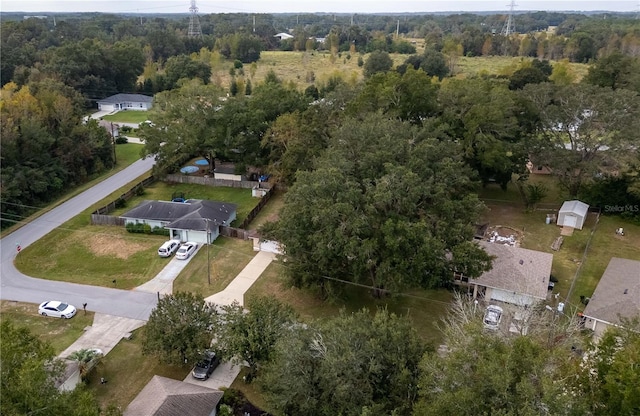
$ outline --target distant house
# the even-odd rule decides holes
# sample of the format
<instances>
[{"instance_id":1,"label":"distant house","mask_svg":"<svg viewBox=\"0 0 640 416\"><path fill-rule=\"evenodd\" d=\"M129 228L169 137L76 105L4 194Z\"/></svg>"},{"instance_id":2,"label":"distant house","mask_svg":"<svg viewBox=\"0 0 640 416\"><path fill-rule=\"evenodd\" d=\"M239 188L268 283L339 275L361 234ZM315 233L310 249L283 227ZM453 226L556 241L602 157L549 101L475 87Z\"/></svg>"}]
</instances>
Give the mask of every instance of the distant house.
<instances>
[{"instance_id":1,"label":"distant house","mask_svg":"<svg viewBox=\"0 0 640 416\"><path fill-rule=\"evenodd\" d=\"M116 138L119 137L119 128L118 124L109 121L103 120L99 120L98 122L99 126L103 127L111 136L112 138Z\"/></svg>"},{"instance_id":2,"label":"distant house","mask_svg":"<svg viewBox=\"0 0 640 416\"><path fill-rule=\"evenodd\" d=\"M610 261L584 311L585 327L593 330L596 338L600 337L609 326L619 326L622 318L640 317L640 261L613 257Z\"/></svg>"},{"instance_id":3,"label":"distant house","mask_svg":"<svg viewBox=\"0 0 640 416\"><path fill-rule=\"evenodd\" d=\"M577 200L570 201L565 201L559 211L557 221L557 225L564 227L569 227L581 230L582 229L588 214L589 205Z\"/></svg>"},{"instance_id":4,"label":"distant house","mask_svg":"<svg viewBox=\"0 0 640 416\"><path fill-rule=\"evenodd\" d=\"M223 391L155 375L127 407L124 412L124 416L173 416L178 415L201 416L215 416L217 412L217 407L223 395Z\"/></svg>"},{"instance_id":5,"label":"distant house","mask_svg":"<svg viewBox=\"0 0 640 416\"><path fill-rule=\"evenodd\" d=\"M292 35L287 33L282 32L277 34L273 36L280 39L280 40L291 39L295 36Z\"/></svg>"},{"instance_id":6,"label":"distant house","mask_svg":"<svg viewBox=\"0 0 640 416\"><path fill-rule=\"evenodd\" d=\"M213 242L219 234L219 226L229 226L236 218L237 205L229 203L204 200L188 200L184 202L145 200L133 209L120 216L125 219L125 225L139 223L147 224L151 227L162 227L170 230L170 238L185 241L190 241L201 243L207 243L207 233L209 233L209 242Z\"/></svg>"},{"instance_id":7,"label":"distant house","mask_svg":"<svg viewBox=\"0 0 640 416\"><path fill-rule=\"evenodd\" d=\"M136 110L144 111L152 108L153 97L140 94L117 94L97 101L99 110L102 111Z\"/></svg>"},{"instance_id":8,"label":"distant house","mask_svg":"<svg viewBox=\"0 0 640 416\"><path fill-rule=\"evenodd\" d=\"M528 306L546 299L551 272L553 258L552 254L506 245L479 240L478 244L490 255L494 257L491 270L474 279L459 273L454 274L454 283L468 287L474 298L481 297L488 300L505 302L521 306Z\"/></svg>"}]
</instances>

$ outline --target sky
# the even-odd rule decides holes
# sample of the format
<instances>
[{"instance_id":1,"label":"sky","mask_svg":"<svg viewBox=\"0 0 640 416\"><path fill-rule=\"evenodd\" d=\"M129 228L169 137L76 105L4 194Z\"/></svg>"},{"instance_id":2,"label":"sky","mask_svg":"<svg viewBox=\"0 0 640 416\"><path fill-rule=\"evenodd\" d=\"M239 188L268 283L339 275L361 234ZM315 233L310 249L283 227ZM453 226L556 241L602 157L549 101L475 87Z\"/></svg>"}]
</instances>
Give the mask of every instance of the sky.
<instances>
[{"instance_id":1,"label":"sky","mask_svg":"<svg viewBox=\"0 0 640 416\"><path fill-rule=\"evenodd\" d=\"M382 1L360 0L236 0L216 1L212 0L195 0L200 14L219 13L311 13L319 12L336 13L384 13L452 11L459 12L484 11L499 11L508 10L511 0L390 0ZM29 13L42 12L94 12L117 13L189 13L190 0L137 0L133 1L113 0L0 0L0 12L20 11ZM572 0L517 0L514 10L518 11L533 10L558 11L603 11L636 12L640 11L640 0L617 0L613 1L591 0L576 1Z\"/></svg>"}]
</instances>

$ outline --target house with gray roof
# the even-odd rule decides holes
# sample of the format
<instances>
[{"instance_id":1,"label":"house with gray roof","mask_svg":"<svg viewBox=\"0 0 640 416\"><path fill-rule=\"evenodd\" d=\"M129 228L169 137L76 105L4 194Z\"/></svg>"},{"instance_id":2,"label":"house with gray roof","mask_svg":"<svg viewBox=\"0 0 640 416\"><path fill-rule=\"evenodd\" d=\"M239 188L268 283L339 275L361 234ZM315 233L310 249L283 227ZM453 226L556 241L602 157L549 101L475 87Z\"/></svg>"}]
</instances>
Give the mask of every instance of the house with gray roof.
<instances>
[{"instance_id":1,"label":"house with gray roof","mask_svg":"<svg viewBox=\"0 0 640 416\"><path fill-rule=\"evenodd\" d=\"M132 110L145 111L152 108L153 97L140 94L117 94L97 101L99 111L109 111Z\"/></svg>"},{"instance_id":2,"label":"house with gray roof","mask_svg":"<svg viewBox=\"0 0 640 416\"><path fill-rule=\"evenodd\" d=\"M475 298L482 297L487 300L499 301L522 306L529 306L546 299L551 274L553 254L485 241L477 242L487 253L493 257L492 269L474 279L459 273L454 273L454 282L459 285L466 286Z\"/></svg>"},{"instance_id":3,"label":"house with gray roof","mask_svg":"<svg viewBox=\"0 0 640 416\"><path fill-rule=\"evenodd\" d=\"M640 261L613 257L610 261L584 311L585 327L594 330L594 337L599 338L609 326L620 326L623 318L630 319L634 317L640 317Z\"/></svg>"},{"instance_id":4,"label":"house with gray roof","mask_svg":"<svg viewBox=\"0 0 640 416\"><path fill-rule=\"evenodd\" d=\"M212 389L206 387L155 375L124 411L124 416L174 416L178 415L201 416L215 416L217 412L217 407L223 396L223 391Z\"/></svg>"},{"instance_id":5,"label":"house with gray roof","mask_svg":"<svg viewBox=\"0 0 640 416\"><path fill-rule=\"evenodd\" d=\"M219 226L228 226L236 219L237 211L237 206L231 203L203 200L188 200L181 202L146 200L134 208L120 216L125 220L125 225L138 223L148 224L151 228L158 227L170 229L170 238L185 241L191 241L204 244L213 242L219 234Z\"/></svg>"}]
</instances>

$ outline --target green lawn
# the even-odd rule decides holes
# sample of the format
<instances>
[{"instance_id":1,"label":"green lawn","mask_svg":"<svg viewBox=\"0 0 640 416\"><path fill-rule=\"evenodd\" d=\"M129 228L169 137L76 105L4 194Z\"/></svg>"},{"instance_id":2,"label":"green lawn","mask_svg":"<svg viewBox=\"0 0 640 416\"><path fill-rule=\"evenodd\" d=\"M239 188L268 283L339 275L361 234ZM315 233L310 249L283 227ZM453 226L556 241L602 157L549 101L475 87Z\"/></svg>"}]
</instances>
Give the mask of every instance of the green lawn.
<instances>
[{"instance_id":1,"label":"green lawn","mask_svg":"<svg viewBox=\"0 0 640 416\"><path fill-rule=\"evenodd\" d=\"M284 205L284 199L285 191L275 190L274 193L268 202L262 209L258 215L254 218L250 224L250 228L254 230L258 230L261 226L268 222L276 221L278 217L280 211Z\"/></svg>"},{"instance_id":2,"label":"green lawn","mask_svg":"<svg viewBox=\"0 0 640 416\"><path fill-rule=\"evenodd\" d=\"M59 354L67 348L81 336L85 327L92 325L94 314L90 312L79 311L76 316L70 319L64 319L40 316L38 313L38 305L28 303L9 301L0 301L0 319L13 321L14 325L20 327L26 327L41 340L47 342L52 345L55 353Z\"/></svg>"},{"instance_id":3,"label":"green lawn","mask_svg":"<svg viewBox=\"0 0 640 416\"><path fill-rule=\"evenodd\" d=\"M209 248L210 268L207 270L207 246L203 246L176 279L173 284L173 292L184 291L196 293L206 297L221 291L236 277L255 255L253 248L252 241L246 241L228 237L220 236ZM211 284L208 284L210 278Z\"/></svg>"},{"instance_id":4,"label":"green lawn","mask_svg":"<svg viewBox=\"0 0 640 416\"><path fill-rule=\"evenodd\" d=\"M173 195L183 194L186 199L204 199L237 204L237 219L230 225L235 226L241 223L248 214L257 204L259 200L251 195L251 189L223 187L216 187L194 184L187 184L169 183L158 181L145 188L144 194L140 196L136 196L127 201L125 207L116 210L109 215L120 215L134 207L144 200L161 200L170 201Z\"/></svg>"},{"instance_id":5,"label":"green lawn","mask_svg":"<svg viewBox=\"0 0 640 416\"><path fill-rule=\"evenodd\" d=\"M95 395L103 408L112 402L124 410L135 397L151 379L155 375L166 377L182 381L188 374L191 368L182 366L171 366L160 363L157 358L142 355L141 340L141 334L144 328L140 328L134 332L131 340L123 339L107 354L90 374L88 380L88 387ZM99 383L102 376L107 380L106 384Z\"/></svg>"},{"instance_id":6,"label":"green lawn","mask_svg":"<svg viewBox=\"0 0 640 416\"><path fill-rule=\"evenodd\" d=\"M105 116L101 118L108 121L116 122L129 123L142 123L148 119L149 112L147 111L124 110L116 113Z\"/></svg>"},{"instance_id":7,"label":"green lawn","mask_svg":"<svg viewBox=\"0 0 640 416\"><path fill-rule=\"evenodd\" d=\"M420 337L426 342L436 346L442 341L442 335L436 326L442 317L446 314L452 294L445 290L419 290L407 291L404 296L397 296L379 299L375 299L368 290L356 287L348 287L343 298L332 302L323 301L309 291L288 287L284 273L284 264L274 261L245 295L245 302L253 296L267 296L277 298L281 301L292 306L304 321L336 316L341 309L353 312L367 307L373 314L378 308L386 308L390 311L399 315L409 317L413 323Z\"/></svg>"}]
</instances>

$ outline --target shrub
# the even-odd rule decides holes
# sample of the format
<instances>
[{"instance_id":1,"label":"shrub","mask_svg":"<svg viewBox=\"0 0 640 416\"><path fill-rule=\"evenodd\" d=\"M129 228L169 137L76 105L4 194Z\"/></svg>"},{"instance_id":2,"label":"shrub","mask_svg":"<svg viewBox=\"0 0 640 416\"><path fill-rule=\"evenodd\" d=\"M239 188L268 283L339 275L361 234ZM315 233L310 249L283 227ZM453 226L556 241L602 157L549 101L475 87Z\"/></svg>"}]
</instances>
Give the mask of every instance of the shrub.
<instances>
[{"instance_id":1,"label":"shrub","mask_svg":"<svg viewBox=\"0 0 640 416\"><path fill-rule=\"evenodd\" d=\"M115 141L116 144L124 144L128 143L128 138L124 136L118 136Z\"/></svg>"},{"instance_id":2,"label":"shrub","mask_svg":"<svg viewBox=\"0 0 640 416\"><path fill-rule=\"evenodd\" d=\"M115 202L115 208L118 209L122 208L126 206L126 200L123 198L118 198Z\"/></svg>"}]
</instances>

